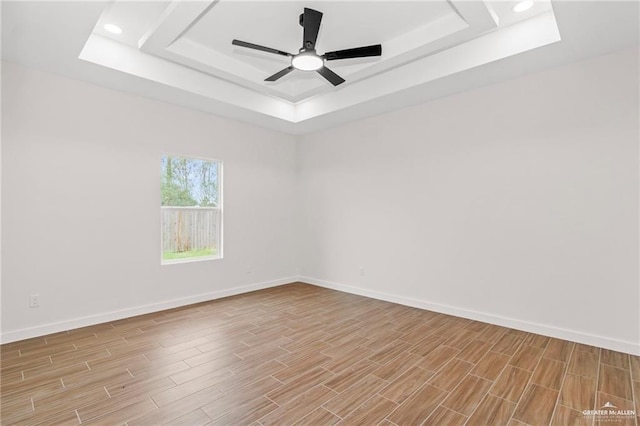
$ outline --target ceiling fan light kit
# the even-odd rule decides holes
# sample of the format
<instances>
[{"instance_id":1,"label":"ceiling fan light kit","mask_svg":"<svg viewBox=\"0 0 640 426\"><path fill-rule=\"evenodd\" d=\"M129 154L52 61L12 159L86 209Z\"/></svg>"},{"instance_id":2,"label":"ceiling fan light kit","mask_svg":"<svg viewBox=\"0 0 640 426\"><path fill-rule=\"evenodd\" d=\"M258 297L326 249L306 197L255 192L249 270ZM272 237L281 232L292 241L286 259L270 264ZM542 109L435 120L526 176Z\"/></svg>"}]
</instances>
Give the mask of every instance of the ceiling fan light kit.
<instances>
[{"instance_id":1,"label":"ceiling fan light kit","mask_svg":"<svg viewBox=\"0 0 640 426\"><path fill-rule=\"evenodd\" d=\"M291 58L291 65L265 79L270 82L276 81L294 70L307 71L315 71L336 87L346 81L324 65L325 61L377 56L381 56L381 44L328 52L323 55L317 55L315 47L323 14L313 9L305 8L304 13L300 15L299 21L304 30L303 35L303 44L298 54L293 54L276 49L234 39L231 44L238 46L289 57Z\"/></svg>"},{"instance_id":2,"label":"ceiling fan light kit","mask_svg":"<svg viewBox=\"0 0 640 426\"><path fill-rule=\"evenodd\" d=\"M303 71L316 71L324 66L324 60L313 52L304 52L292 57L291 64L295 69Z\"/></svg>"}]
</instances>

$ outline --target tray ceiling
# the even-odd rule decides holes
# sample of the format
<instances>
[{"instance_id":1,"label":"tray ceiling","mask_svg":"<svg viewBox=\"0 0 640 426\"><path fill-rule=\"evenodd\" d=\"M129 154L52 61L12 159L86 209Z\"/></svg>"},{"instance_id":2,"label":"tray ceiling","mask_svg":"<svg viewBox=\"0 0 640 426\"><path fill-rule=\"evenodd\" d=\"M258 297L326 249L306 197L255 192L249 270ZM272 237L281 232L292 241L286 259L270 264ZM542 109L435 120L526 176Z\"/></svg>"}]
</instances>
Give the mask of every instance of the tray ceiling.
<instances>
[{"instance_id":1,"label":"tray ceiling","mask_svg":"<svg viewBox=\"0 0 640 426\"><path fill-rule=\"evenodd\" d=\"M159 99L293 133L301 133L466 89L515 72L518 65L524 71L590 51L606 51L616 46L637 43L637 4L621 1L614 9L603 2L552 3L548 0L536 0L528 11L518 13L513 10L518 1L463 1L459 0L401 1L179 1L140 1L117 0L106 2L2 2L3 58ZM382 56L334 61L329 66L347 81L336 88L314 72L295 71L275 82L265 82L264 78L289 65L289 58L232 46L233 38L296 53L302 45L302 29L297 19L306 6L324 13L317 45L318 52L382 43ZM556 10L564 10L565 32L559 29ZM108 32L104 24L115 24L122 29L121 35ZM546 58L531 53L544 48L553 53ZM608 32L608 37L591 36ZM545 46L562 46L550 51ZM576 33L591 44L579 40ZM516 64L510 68L498 64Z\"/></svg>"},{"instance_id":2,"label":"tray ceiling","mask_svg":"<svg viewBox=\"0 0 640 426\"><path fill-rule=\"evenodd\" d=\"M525 13L517 14L510 8L499 8L501 17L491 2L423 1L364 2L360 1L327 2L271 1L256 2L219 0L211 2L153 2L143 3L115 1L104 10L79 58L187 90L205 92L208 85L212 90L210 96L275 115L283 119L296 122L337 107L340 103L358 101L353 95L373 97L406 85L405 71L436 60L438 75L422 74L422 81L457 72L509 55L560 40L549 1L539 1ZM330 62L331 69L347 80L341 87L334 87L314 72L295 71L276 82L264 82L265 78L289 65L290 58L232 46L231 41L235 38L297 54L302 44L302 30L297 18L306 6L324 14L317 46L318 53L378 43L383 45L383 56ZM482 43L490 33L491 57L477 54L466 46L470 42ZM198 71L198 89L187 87L185 76ZM122 34L112 34L105 30L105 24L115 24L123 29ZM503 45L495 38L501 31L500 20L509 23L504 35ZM526 39L516 27L520 23L527 27ZM218 88L226 84L227 100ZM335 107L323 101L337 103Z\"/></svg>"}]
</instances>

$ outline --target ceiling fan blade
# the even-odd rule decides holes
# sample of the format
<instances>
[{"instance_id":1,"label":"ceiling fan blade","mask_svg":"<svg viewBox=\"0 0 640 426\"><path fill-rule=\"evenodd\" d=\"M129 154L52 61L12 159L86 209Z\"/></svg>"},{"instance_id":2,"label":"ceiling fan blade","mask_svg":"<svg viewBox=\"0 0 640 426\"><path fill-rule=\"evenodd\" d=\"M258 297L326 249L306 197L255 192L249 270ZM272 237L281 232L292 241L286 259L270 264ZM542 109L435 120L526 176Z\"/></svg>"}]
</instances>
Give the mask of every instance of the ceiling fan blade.
<instances>
[{"instance_id":1,"label":"ceiling fan blade","mask_svg":"<svg viewBox=\"0 0 640 426\"><path fill-rule=\"evenodd\" d=\"M308 49L315 49L315 45L317 40L323 14L321 12L308 8L304 8L303 21L303 26L304 30L303 37L303 48Z\"/></svg>"},{"instance_id":2,"label":"ceiling fan blade","mask_svg":"<svg viewBox=\"0 0 640 426\"><path fill-rule=\"evenodd\" d=\"M269 81L272 82L277 80L294 70L294 66L290 66L280 71L265 79L265 81Z\"/></svg>"},{"instance_id":3,"label":"ceiling fan blade","mask_svg":"<svg viewBox=\"0 0 640 426\"><path fill-rule=\"evenodd\" d=\"M345 80L335 73L328 68L327 67L323 67L319 69L316 71L332 84L335 86L337 86L344 82Z\"/></svg>"},{"instance_id":4,"label":"ceiling fan blade","mask_svg":"<svg viewBox=\"0 0 640 426\"><path fill-rule=\"evenodd\" d=\"M381 44L374 45L361 47L341 50L330 52L325 53L324 58L327 60L335 60L355 58L377 56L381 56Z\"/></svg>"},{"instance_id":5,"label":"ceiling fan blade","mask_svg":"<svg viewBox=\"0 0 640 426\"><path fill-rule=\"evenodd\" d=\"M238 46L257 50L289 57L294 56L291 54L286 52L271 48L234 39L231 44Z\"/></svg>"}]
</instances>

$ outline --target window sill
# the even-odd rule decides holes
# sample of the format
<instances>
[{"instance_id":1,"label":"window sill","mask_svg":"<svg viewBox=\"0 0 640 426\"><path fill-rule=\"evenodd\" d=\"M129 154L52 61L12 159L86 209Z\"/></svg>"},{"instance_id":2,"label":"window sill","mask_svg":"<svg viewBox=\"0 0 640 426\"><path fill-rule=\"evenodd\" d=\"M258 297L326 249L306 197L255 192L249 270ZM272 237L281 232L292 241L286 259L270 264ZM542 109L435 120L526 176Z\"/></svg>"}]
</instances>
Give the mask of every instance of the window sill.
<instances>
[{"instance_id":1,"label":"window sill","mask_svg":"<svg viewBox=\"0 0 640 426\"><path fill-rule=\"evenodd\" d=\"M223 258L222 256L203 256L201 257L196 257L180 259L168 260L161 259L161 266L177 264L189 263L214 260L219 260Z\"/></svg>"}]
</instances>

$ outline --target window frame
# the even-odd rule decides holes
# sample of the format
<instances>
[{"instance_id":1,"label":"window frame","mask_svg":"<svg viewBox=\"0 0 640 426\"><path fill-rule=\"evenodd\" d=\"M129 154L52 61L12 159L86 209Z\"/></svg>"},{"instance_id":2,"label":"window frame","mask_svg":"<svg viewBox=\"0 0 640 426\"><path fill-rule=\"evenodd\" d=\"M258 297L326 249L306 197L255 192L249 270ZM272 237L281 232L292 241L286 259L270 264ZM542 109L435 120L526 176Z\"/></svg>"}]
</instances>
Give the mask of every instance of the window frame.
<instances>
[{"instance_id":1,"label":"window frame","mask_svg":"<svg viewBox=\"0 0 640 426\"><path fill-rule=\"evenodd\" d=\"M160 250L160 262L161 266L187 263L204 261L219 260L223 259L224 235L224 208L223 204L224 196L224 174L223 161L216 159L191 155L178 154L162 152L160 156L160 162L164 157L181 158L208 161L208 162L217 163L217 173L218 187L217 196L218 200L217 207L179 206L162 206L162 190L160 186L160 242L159 246ZM164 242L163 209L190 209L217 210L219 217L219 223L217 235L217 254L209 256L199 256L177 259L164 259ZM159 181L162 186L162 167L160 169Z\"/></svg>"}]
</instances>

